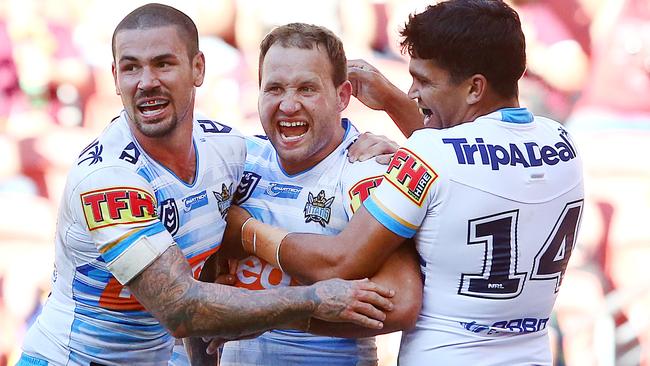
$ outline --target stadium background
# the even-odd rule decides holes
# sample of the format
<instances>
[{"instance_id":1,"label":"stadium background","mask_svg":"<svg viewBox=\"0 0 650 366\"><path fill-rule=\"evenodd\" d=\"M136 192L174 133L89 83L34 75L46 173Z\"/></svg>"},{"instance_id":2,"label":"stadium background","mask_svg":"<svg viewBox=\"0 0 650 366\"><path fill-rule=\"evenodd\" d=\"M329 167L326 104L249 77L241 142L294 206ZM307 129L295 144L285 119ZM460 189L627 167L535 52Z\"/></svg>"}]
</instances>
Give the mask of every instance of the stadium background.
<instances>
[{"instance_id":1,"label":"stadium background","mask_svg":"<svg viewBox=\"0 0 650 366\"><path fill-rule=\"evenodd\" d=\"M520 0L511 2L520 13L528 43L528 70L520 85L522 102L536 113L564 121L573 131L585 162L587 202L579 243L573 254L556 307L554 342L559 365L650 365L650 233L647 229L650 212L650 0ZM48 293L53 260L53 243L56 213L68 169L80 151L121 109L110 72L112 31L121 18L144 1L54 0L0 0L0 366L15 363L23 335ZM207 63L206 81L197 94L197 107L209 116L249 133L262 132L257 120L257 47L262 36L273 26L299 20L329 27L343 39L349 59L362 58L374 64L404 91L410 86L406 58L399 53L397 32L409 13L422 9L432 1L410 0L273 0L225 0L179 1L161 1L183 10L197 22ZM354 100L345 114L361 129L383 134L401 142L405 140L382 112L370 111ZM393 365L400 335L380 336L379 345L382 365Z\"/></svg>"}]
</instances>

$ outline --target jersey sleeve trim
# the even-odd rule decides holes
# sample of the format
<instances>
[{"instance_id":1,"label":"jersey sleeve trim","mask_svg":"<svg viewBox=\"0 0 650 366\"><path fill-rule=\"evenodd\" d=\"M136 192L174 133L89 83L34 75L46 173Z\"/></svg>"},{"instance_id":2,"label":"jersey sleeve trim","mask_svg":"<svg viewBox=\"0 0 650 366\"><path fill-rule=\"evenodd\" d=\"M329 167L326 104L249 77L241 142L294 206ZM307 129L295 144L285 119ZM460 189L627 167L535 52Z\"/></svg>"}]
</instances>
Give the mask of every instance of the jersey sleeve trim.
<instances>
[{"instance_id":1,"label":"jersey sleeve trim","mask_svg":"<svg viewBox=\"0 0 650 366\"><path fill-rule=\"evenodd\" d=\"M374 195L371 195L363 204L373 217L388 229L398 235L406 238L410 238L414 236L417 230L417 227L412 225L400 218L387 208L375 199Z\"/></svg>"},{"instance_id":2,"label":"jersey sleeve trim","mask_svg":"<svg viewBox=\"0 0 650 366\"><path fill-rule=\"evenodd\" d=\"M103 255L106 258L107 266L113 275L121 284L125 285L138 275L174 243L164 229L161 223L160 225L144 230L134 239L126 239L131 243L120 250L116 248L122 246L118 244L109 256Z\"/></svg>"},{"instance_id":3,"label":"jersey sleeve trim","mask_svg":"<svg viewBox=\"0 0 650 366\"><path fill-rule=\"evenodd\" d=\"M106 262L111 262L114 260L123 252L136 241L143 236L147 236L151 237L165 230L164 226L156 224L156 225L142 229L135 229L130 231L114 242L110 243L99 249L102 256Z\"/></svg>"}]
</instances>

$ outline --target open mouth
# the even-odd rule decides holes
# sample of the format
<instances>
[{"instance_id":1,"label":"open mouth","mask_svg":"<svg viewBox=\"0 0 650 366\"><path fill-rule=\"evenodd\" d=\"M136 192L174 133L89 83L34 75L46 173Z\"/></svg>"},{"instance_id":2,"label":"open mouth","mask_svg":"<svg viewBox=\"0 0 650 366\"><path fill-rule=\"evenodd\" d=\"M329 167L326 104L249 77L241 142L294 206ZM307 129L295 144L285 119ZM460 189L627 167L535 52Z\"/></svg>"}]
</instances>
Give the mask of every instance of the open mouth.
<instances>
[{"instance_id":1,"label":"open mouth","mask_svg":"<svg viewBox=\"0 0 650 366\"><path fill-rule=\"evenodd\" d=\"M307 123L303 121L279 121L279 131L281 136L283 140L290 142L299 140L306 134L309 129L309 127Z\"/></svg>"},{"instance_id":2,"label":"open mouth","mask_svg":"<svg viewBox=\"0 0 650 366\"><path fill-rule=\"evenodd\" d=\"M167 100L159 99L154 99L143 102L137 105L137 107L141 114L147 117L153 116L161 112L169 103Z\"/></svg>"},{"instance_id":3,"label":"open mouth","mask_svg":"<svg viewBox=\"0 0 650 366\"><path fill-rule=\"evenodd\" d=\"M424 118L423 119L423 124L424 126L428 126L431 119L432 115L433 114L431 109L425 108L420 107L420 110Z\"/></svg>"}]
</instances>

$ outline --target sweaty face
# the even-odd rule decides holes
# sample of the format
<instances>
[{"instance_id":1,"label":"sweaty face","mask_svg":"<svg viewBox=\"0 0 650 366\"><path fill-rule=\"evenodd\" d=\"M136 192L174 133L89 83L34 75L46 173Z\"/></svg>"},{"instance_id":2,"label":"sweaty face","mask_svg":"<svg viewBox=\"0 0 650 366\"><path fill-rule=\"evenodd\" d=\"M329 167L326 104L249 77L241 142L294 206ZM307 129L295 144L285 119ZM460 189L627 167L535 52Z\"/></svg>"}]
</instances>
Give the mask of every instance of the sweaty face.
<instances>
[{"instance_id":1,"label":"sweaty face","mask_svg":"<svg viewBox=\"0 0 650 366\"><path fill-rule=\"evenodd\" d=\"M409 71L413 79L412 84L408 92L409 97L416 100L424 116L424 123L425 127L436 128L446 128L454 126L466 121L465 117L467 109L467 94L469 91L469 86L464 82L455 85L450 79L449 73L445 70L437 66L434 61L412 57L409 63Z\"/></svg>"},{"instance_id":2,"label":"sweaty face","mask_svg":"<svg viewBox=\"0 0 650 366\"><path fill-rule=\"evenodd\" d=\"M336 88L332 80L332 67L326 52L317 47L313 49L285 48L275 43L266 53L262 66L261 81L258 105L262 126L277 152L282 166L287 173L294 174L309 169L332 152L342 140L344 131L340 123L340 112L347 107L351 91L351 86L348 80Z\"/></svg>"},{"instance_id":3,"label":"sweaty face","mask_svg":"<svg viewBox=\"0 0 650 366\"><path fill-rule=\"evenodd\" d=\"M117 94L120 95L134 133L152 138L167 136L174 132L179 124L191 121L194 101L194 88L201 85L203 78L203 59L200 53L191 60L188 56L187 49L174 26L161 27L148 29L120 30L115 37L115 58L113 66L113 73Z\"/></svg>"}]
</instances>

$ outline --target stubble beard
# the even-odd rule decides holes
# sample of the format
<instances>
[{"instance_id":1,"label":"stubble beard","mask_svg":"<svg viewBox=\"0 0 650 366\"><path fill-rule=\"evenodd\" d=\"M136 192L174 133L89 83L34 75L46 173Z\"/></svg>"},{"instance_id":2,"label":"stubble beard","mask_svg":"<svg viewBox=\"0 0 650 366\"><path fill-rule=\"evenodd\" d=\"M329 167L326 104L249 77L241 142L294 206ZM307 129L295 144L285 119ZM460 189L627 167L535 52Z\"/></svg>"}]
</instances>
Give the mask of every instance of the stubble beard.
<instances>
[{"instance_id":1,"label":"stubble beard","mask_svg":"<svg viewBox=\"0 0 650 366\"><path fill-rule=\"evenodd\" d=\"M138 131L143 135L150 138L159 138L167 136L171 134L175 129L178 124L177 116L174 116L167 120L163 119L151 121L147 123L143 122L137 118L134 118L134 123Z\"/></svg>"}]
</instances>

